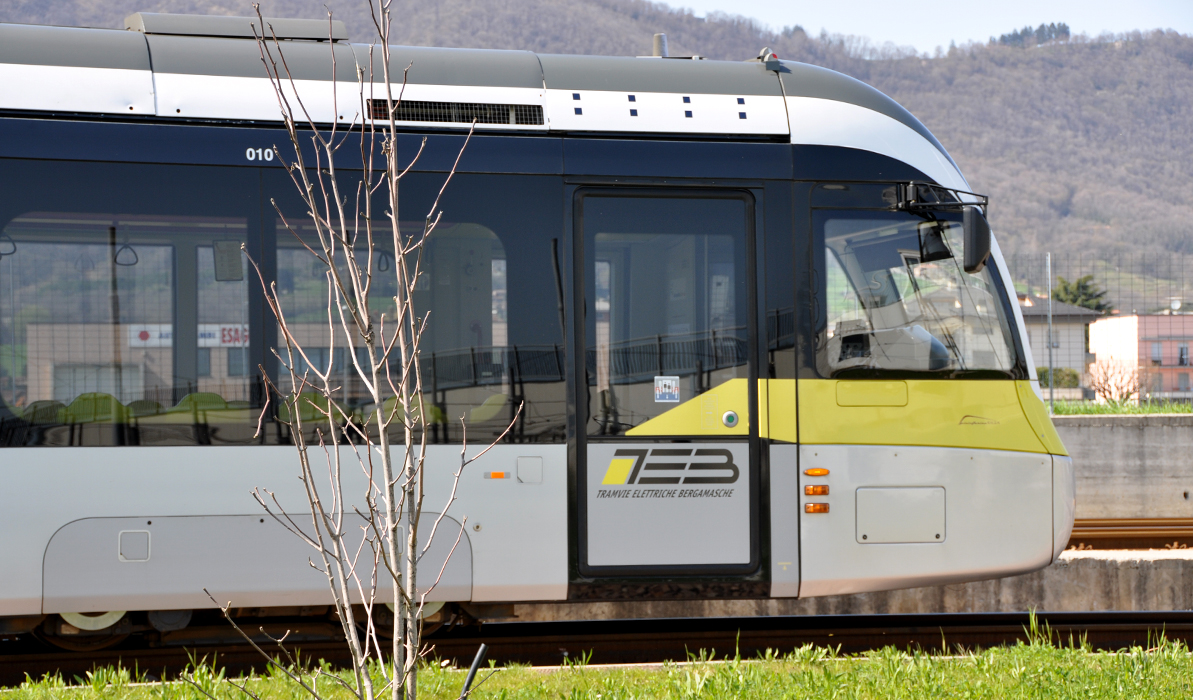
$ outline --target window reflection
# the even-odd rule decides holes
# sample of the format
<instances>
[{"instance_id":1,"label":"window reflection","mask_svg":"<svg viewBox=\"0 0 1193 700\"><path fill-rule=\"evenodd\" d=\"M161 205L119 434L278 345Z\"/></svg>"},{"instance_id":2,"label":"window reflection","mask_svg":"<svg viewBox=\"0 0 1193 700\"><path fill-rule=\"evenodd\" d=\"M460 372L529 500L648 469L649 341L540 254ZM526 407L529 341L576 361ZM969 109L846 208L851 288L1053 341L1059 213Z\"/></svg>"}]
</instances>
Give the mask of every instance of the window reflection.
<instances>
[{"instance_id":1,"label":"window reflection","mask_svg":"<svg viewBox=\"0 0 1193 700\"><path fill-rule=\"evenodd\" d=\"M961 270L962 250L961 222L899 213L861 212L856 214L820 212L817 216L823 229L825 244L825 271L824 296L827 306L827 329L817 357L820 370L826 376L888 371L944 372L974 370L1010 371L1014 365L1015 351L1001 292L992 277L996 269L991 265L975 275Z\"/></svg>"},{"instance_id":2,"label":"window reflection","mask_svg":"<svg viewBox=\"0 0 1193 700\"><path fill-rule=\"evenodd\" d=\"M620 436L671 409L732 380L748 376L745 256L746 212L742 199L631 198L591 197L585 199L584 220L585 236L592 262L590 267L588 365L590 392L589 434ZM701 424L658 428L667 432L698 433L706 427Z\"/></svg>"},{"instance_id":3,"label":"window reflection","mask_svg":"<svg viewBox=\"0 0 1193 700\"><path fill-rule=\"evenodd\" d=\"M419 350L431 442L461 440L464 425L476 440L499 435L516 415L519 401L527 401L516 434L523 438L541 425L555 432L562 422L563 349L561 344L510 344L506 248L494 230L474 222L441 222L425 245L413 298L416 314L431 316ZM300 380L317 381L308 371L331 372L341 393L337 398L359 423L370 421L376 408L351 359L355 351L361 367L368 368L367 351L355 337L353 350L337 319L328 325L325 268L304 248L295 245L278 248L279 293L288 325L304 352L290 357L284 347L279 386L289 392L293 386L288 367L292 365ZM371 303L375 325L389 339L393 338L396 283L392 251L384 250L375 257ZM313 387L304 401L314 407L304 418L313 432L325 424ZM384 378L381 392L386 412L396 409L393 386ZM395 384L402 370L396 348L389 364L390 378ZM312 245L317 240L313 227L290 223ZM419 222L409 222L406 230L418 230ZM543 258L544 250L524 252ZM559 404L543 415L552 402ZM542 323L541 319L527 319L529 323Z\"/></svg>"},{"instance_id":4,"label":"window reflection","mask_svg":"<svg viewBox=\"0 0 1193 700\"><path fill-rule=\"evenodd\" d=\"M240 333L234 343L241 351L247 343L247 289L242 270L238 280L217 282L210 239L236 237L237 255L246 230L244 220L121 214L33 211L16 216L5 224L2 235L14 245L0 260L0 280L4 293L0 322L0 391L7 410L1 437L6 444L90 445L185 444L247 440L253 420L249 409L247 376L230 382L225 364L208 351ZM192 332L180 334L175 321L176 308L189 302L196 305L199 322ZM196 281L180 295L175 270L186 263L195 267L183 279ZM199 345L179 351L179 342Z\"/></svg>"}]
</instances>

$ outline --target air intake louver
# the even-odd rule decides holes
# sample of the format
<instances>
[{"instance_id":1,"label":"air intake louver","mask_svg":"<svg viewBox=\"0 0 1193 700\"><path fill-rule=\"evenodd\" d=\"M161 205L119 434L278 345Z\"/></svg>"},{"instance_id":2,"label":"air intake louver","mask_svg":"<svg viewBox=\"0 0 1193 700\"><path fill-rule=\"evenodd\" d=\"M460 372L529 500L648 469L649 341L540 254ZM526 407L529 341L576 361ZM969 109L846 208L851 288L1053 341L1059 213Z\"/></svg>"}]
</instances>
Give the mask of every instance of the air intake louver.
<instances>
[{"instance_id":1,"label":"air intake louver","mask_svg":"<svg viewBox=\"0 0 1193 700\"><path fill-rule=\"evenodd\" d=\"M437 102L403 100L396 107L394 117L396 121L411 122L425 122L469 124L475 121L481 124L544 125L542 106L536 105L489 104L469 103ZM387 119L385 100L373 99L371 103L371 118L375 120Z\"/></svg>"}]
</instances>

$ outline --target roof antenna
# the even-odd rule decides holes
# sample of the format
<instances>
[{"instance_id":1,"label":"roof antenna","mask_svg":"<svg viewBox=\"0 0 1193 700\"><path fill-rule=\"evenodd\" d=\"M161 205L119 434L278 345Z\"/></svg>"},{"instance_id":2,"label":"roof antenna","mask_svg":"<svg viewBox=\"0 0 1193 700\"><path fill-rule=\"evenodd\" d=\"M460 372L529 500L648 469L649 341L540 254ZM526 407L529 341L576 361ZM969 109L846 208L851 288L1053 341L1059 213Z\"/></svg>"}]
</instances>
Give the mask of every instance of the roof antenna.
<instances>
[{"instance_id":1,"label":"roof antenna","mask_svg":"<svg viewBox=\"0 0 1193 700\"><path fill-rule=\"evenodd\" d=\"M656 33L653 37L653 56L666 58L669 57L667 38L665 33Z\"/></svg>"},{"instance_id":2,"label":"roof antenna","mask_svg":"<svg viewBox=\"0 0 1193 700\"><path fill-rule=\"evenodd\" d=\"M778 56L768 47L764 47L756 58L749 60L759 62L764 64L765 69L769 71L779 71L781 67Z\"/></svg>"}]
</instances>

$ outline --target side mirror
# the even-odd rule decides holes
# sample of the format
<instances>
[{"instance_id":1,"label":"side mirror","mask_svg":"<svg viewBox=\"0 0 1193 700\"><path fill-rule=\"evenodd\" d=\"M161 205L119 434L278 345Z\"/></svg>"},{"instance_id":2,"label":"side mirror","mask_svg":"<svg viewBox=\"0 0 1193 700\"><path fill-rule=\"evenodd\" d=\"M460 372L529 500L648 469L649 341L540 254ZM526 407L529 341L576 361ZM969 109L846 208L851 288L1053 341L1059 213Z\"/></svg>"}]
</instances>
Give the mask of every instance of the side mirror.
<instances>
[{"instance_id":1,"label":"side mirror","mask_svg":"<svg viewBox=\"0 0 1193 700\"><path fill-rule=\"evenodd\" d=\"M944 228L939 221L922 222L918 228L920 243L920 255L919 262L924 263L950 259L954 257L945 241Z\"/></svg>"},{"instance_id":2,"label":"side mirror","mask_svg":"<svg viewBox=\"0 0 1193 700\"><path fill-rule=\"evenodd\" d=\"M964 254L963 268L966 273L974 274L983 271L991 250L991 232L988 222L977 207L969 206L964 208L963 219Z\"/></svg>"}]
</instances>

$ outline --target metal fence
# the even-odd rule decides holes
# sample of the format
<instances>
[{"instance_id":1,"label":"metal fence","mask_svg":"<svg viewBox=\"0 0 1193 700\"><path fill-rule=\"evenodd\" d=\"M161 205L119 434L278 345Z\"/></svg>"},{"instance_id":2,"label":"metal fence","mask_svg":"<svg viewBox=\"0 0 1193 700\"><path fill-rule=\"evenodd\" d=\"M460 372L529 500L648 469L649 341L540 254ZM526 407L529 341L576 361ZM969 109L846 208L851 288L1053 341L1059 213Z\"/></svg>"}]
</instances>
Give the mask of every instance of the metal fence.
<instances>
[{"instance_id":1,"label":"metal fence","mask_svg":"<svg viewBox=\"0 0 1193 700\"><path fill-rule=\"evenodd\" d=\"M1047 253L1020 253L1006 256L1030 338L1034 363L1040 368L1048 366L1050 348L1058 387L1070 388L1074 375L1086 399L1102 385L1106 372L1117 371L1120 384L1134 384L1136 396L1141 399L1193 400L1189 347L1193 340L1193 256L1178 254L1157 255L1145 254L1105 255L1064 252L1051 254L1051 278L1048 274L1049 262ZM1052 336L1048 334L1046 309L1050 292L1052 297ZM1042 373L1042 384L1047 386L1047 375Z\"/></svg>"}]
</instances>

